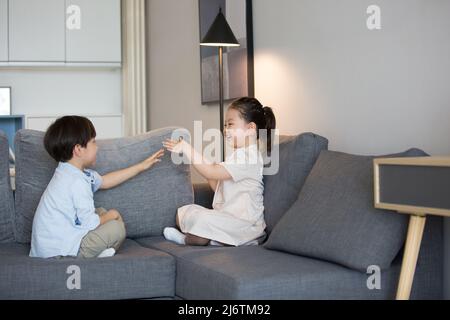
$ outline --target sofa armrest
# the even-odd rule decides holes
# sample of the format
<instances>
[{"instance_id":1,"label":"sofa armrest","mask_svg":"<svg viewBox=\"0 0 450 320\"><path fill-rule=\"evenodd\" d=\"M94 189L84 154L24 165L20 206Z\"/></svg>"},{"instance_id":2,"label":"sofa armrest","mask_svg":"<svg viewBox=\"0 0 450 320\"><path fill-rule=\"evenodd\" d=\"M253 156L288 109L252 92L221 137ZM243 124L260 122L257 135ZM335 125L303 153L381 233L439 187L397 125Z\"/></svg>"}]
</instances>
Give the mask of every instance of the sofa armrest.
<instances>
[{"instance_id":1,"label":"sofa armrest","mask_svg":"<svg viewBox=\"0 0 450 320\"><path fill-rule=\"evenodd\" d=\"M194 194L194 203L209 209L212 209L212 205L214 194L214 193L208 183L195 183L193 184Z\"/></svg>"}]
</instances>

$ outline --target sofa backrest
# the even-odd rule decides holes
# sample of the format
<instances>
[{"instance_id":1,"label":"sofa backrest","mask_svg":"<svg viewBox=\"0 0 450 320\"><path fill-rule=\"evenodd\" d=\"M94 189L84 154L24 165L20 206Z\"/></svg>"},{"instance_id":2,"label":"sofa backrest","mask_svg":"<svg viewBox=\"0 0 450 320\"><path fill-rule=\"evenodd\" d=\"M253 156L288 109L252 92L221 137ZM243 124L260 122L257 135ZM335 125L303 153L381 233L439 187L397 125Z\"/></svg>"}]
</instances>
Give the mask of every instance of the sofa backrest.
<instances>
[{"instance_id":1,"label":"sofa backrest","mask_svg":"<svg viewBox=\"0 0 450 320\"><path fill-rule=\"evenodd\" d=\"M33 218L41 196L52 177L57 164L44 149L43 144L44 133L42 132L27 130L21 130L16 133L15 140L15 155L16 161L15 165L16 175L15 180L16 184L15 197L15 236L17 242L24 243L29 243L31 238L31 234Z\"/></svg>"},{"instance_id":2,"label":"sofa backrest","mask_svg":"<svg viewBox=\"0 0 450 320\"><path fill-rule=\"evenodd\" d=\"M10 182L9 167L9 145L8 140L5 134L0 131L0 243L14 242L13 223L14 206L13 203L13 195Z\"/></svg>"},{"instance_id":3,"label":"sofa backrest","mask_svg":"<svg viewBox=\"0 0 450 320\"><path fill-rule=\"evenodd\" d=\"M175 165L171 160L170 153L166 152L165 156L151 169L137 176L116 188L98 191L94 198L96 207L103 207L107 209L116 209L122 214L127 230L127 236L133 238L161 235L164 227L169 226L174 226L177 208L187 204L193 203L193 193L190 174L190 167L186 165ZM44 148L43 143L44 132L30 130L21 130L16 135L15 141L16 157L16 184L15 209L16 240L21 243L30 243L33 217L41 197L52 177L57 164L48 154ZM162 148L162 141L171 137L172 133L179 128L171 127L152 131L139 136L97 141L98 148L97 161L96 165L93 169L98 171L102 175L109 172L127 167L143 160Z\"/></svg>"},{"instance_id":4,"label":"sofa backrest","mask_svg":"<svg viewBox=\"0 0 450 320\"><path fill-rule=\"evenodd\" d=\"M321 151L328 149L328 140L322 136L312 133L304 133L294 136L280 136L278 147L273 147L273 152L279 151L279 165L278 172L274 175L264 175L264 213L267 226L266 230L268 235L284 214L296 200L300 191L306 180Z\"/></svg>"}]
</instances>

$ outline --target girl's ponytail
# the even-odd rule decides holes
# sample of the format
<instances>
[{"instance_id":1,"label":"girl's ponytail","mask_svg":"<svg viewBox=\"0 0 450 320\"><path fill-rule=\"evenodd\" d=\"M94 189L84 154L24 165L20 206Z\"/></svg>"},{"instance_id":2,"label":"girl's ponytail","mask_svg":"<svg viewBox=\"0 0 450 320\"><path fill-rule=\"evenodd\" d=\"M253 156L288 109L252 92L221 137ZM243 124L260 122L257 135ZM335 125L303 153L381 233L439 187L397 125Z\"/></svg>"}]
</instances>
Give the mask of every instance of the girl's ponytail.
<instances>
[{"instance_id":1,"label":"girl's ponytail","mask_svg":"<svg viewBox=\"0 0 450 320\"><path fill-rule=\"evenodd\" d=\"M264 110L265 124L265 128L267 131L267 151L268 155L270 155L272 147L272 132L276 127L276 119L274 114L272 108L266 106L262 109Z\"/></svg>"},{"instance_id":2,"label":"girl's ponytail","mask_svg":"<svg viewBox=\"0 0 450 320\"><path fill-rule=\"evenodd\" d=\"M267 141L264 141L267 145L262 147L266 150L269 156L272 148L272 134L271 130L276 129L276 120L273 111L270 107L264 107L257 99L250 97L244 97L234 101L229 107L240 112L241 116L247 123L254 122L257 127L257 139L259 139L259 130L265 129L267 133Z\"/></svg>"}]
</instances>

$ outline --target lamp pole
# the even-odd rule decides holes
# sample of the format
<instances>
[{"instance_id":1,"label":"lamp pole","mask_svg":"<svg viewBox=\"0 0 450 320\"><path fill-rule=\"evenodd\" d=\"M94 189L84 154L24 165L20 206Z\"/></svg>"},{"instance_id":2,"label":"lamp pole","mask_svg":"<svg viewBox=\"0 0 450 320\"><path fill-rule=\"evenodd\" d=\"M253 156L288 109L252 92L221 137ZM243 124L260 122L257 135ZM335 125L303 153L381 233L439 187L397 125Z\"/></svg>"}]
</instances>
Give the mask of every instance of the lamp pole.
<instances>
[{"instance_id":1,"label":"lamp pole","mask_svg":"<svg viewBox=\"0 0 450 320\"><path fill-rule=\"evenodd\" d=\"M224 125L224 106L223 79L223 47L219 45L219 95L220 117L220 126L221 136L222 156L221 154L222 161L224 161L225 155L225 146Z\"/></svg>"},{"instance_id":2,"label":"lamp pole","mask_svg":"<svg viewBox=\"0 0 450 320\"><path fill-rule=\"evenodd\" d=\"M224 123L224 77L223 54L223 48L228 46L235 47L239 47L240 45L227 22L225 17L222 12L222 8L219 8L219 12L208 31L201 41L200 45L205 46L211 46L218 47L219 51L219 96L220 118L221 146L222 155L221 156L222 162L225 158L225 150Z\"/></svg>"}]
</instances>

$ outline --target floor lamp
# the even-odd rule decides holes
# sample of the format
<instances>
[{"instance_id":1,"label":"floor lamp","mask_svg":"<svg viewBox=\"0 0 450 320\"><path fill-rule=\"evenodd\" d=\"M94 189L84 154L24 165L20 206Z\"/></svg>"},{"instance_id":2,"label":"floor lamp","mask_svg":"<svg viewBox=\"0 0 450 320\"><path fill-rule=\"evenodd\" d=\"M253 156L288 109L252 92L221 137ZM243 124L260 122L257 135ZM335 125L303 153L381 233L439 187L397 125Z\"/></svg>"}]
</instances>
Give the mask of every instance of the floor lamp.
<instances>
[{"instance_id":1,"label":"floor lamp","mask_svg":"<svg viewBox=\"0 0 450 320\"><path fill-rule=\"evenodd\" d=\"M223 133L224 129L224 121L223 116L224 110L223 77L223 47L236 47L240 46L240 45L233 33L222 12L221 7L217 16L209 29L207 33L200 43L201 46L211 46L218 47L219 55L219 95L220 117L220 127L222 138L222 161L224 160L225 152L225 142Z\"/></svg>"}]
</instances>

